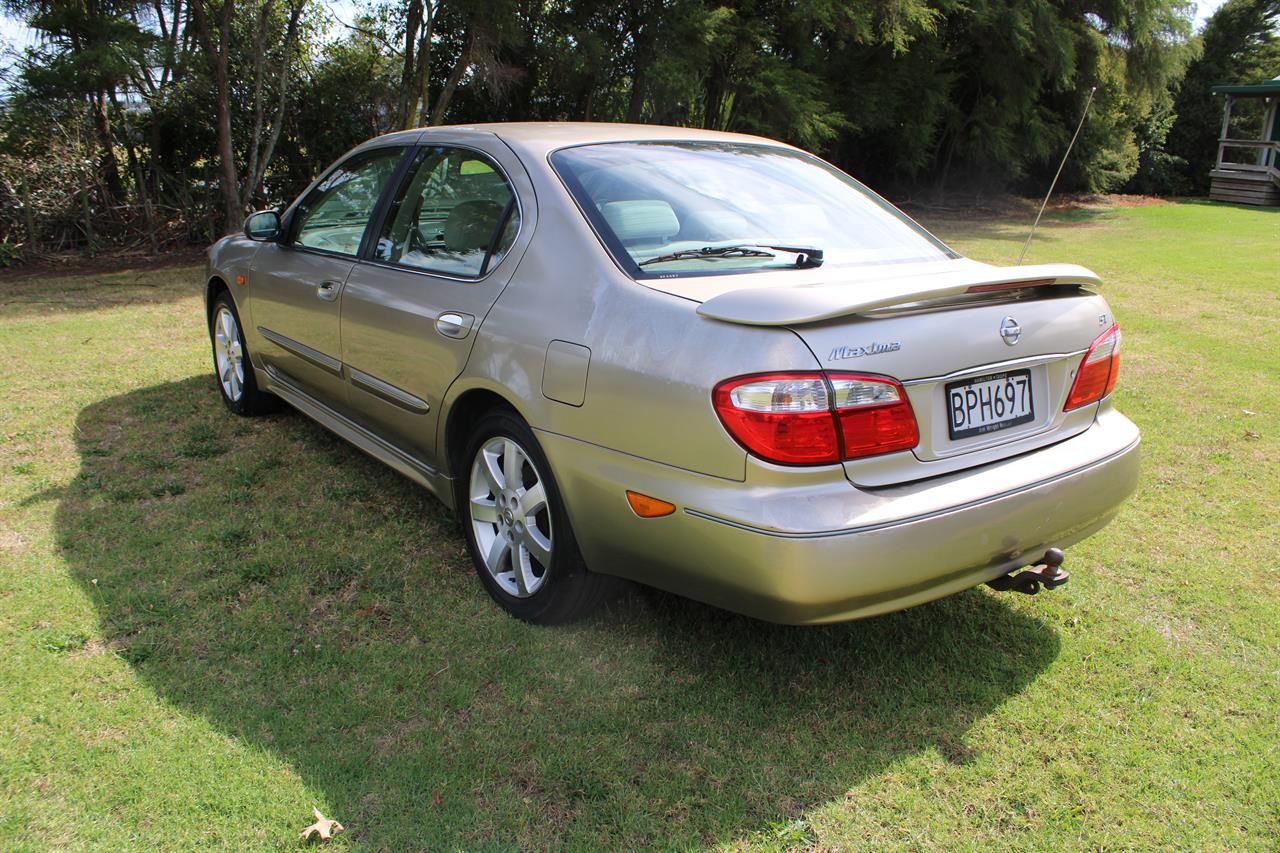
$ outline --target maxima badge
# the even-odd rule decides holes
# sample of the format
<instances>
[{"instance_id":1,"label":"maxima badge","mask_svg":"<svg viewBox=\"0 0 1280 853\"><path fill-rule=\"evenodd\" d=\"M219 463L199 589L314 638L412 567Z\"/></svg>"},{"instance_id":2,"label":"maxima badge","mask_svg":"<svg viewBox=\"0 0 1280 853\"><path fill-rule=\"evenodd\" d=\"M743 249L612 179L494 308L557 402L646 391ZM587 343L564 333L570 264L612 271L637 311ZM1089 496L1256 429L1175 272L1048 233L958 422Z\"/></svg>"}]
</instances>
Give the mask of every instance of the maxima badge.
<instances>
[{"instance_id":1,"label":"maxima badge","mask_svg":"<svg viewBox=\"0 0 1280 853\"><path fill-rule=\"evenodd\" d=\"M901 342L874 343L864 346L840 346L833 348L829 357L829 361L849 359L895 351L901 349Z\"/></svg>"}]
</instances>

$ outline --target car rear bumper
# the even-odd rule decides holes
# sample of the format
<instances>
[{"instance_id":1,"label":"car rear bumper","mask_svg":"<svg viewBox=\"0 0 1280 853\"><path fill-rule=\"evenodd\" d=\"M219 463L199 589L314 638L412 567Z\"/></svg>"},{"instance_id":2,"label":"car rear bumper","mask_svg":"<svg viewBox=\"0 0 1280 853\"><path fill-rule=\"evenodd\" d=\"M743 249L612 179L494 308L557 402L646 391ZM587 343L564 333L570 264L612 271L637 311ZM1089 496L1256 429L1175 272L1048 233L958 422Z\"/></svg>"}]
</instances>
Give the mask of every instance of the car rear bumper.
<instances>
[{"instance_id":1,"label":"car rear bumper","mask_svg":"<svg viewBox=\"0 0 1280 853\"><path fill-rule=\"evenodd\" d=\"M545 432L538 434L563 492L584 557L592 570L618 575L770 621L802 624L858 618L905 608L972 587L1035 561L1049 547L1067 547L1105 526L1137 485L1140 454L1138 428L1105 403L1095 424L1084 433L1045 448L993 464L909 484L871 490L852 487L839 470L783 471L749 462L747 482L733 482L684 471ZM663 518L639 519L624 499L627 488L674 503L678 511Z\"/></svg>"}]
</instances>

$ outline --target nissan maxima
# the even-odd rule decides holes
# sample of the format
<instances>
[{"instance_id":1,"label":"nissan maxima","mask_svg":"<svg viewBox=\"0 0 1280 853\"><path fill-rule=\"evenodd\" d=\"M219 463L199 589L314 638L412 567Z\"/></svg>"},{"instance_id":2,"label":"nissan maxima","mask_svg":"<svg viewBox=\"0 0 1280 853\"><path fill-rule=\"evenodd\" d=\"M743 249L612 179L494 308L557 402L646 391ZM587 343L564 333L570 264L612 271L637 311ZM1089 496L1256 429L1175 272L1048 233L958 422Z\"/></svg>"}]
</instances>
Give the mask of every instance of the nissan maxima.
<instances>
[{"instance_id":1,"label":"nissan maxima","mask_svg":"<svg viewBox=\"0 0 1280 853\"><path fill-rule=\"evenodd\" d=\"M856 180L802 150L764 138L671 127L552 123L440 127L382 135L347 153L284 211L262 211L210 249L205 291L217 386L232 413L253 416L282 400L429 490L459 516L479 579L497 604L521 619L551 624L583 616L603 601L622 577L777 623L822 623L892 612L984 583L1031 592L1066 581L1060 551L1106 526L1138 482L1139 432L1112 404L1121 351L1121 330L1092 271L1067 263L998 267L964 258Z\"/></svg>"}]
</instances>

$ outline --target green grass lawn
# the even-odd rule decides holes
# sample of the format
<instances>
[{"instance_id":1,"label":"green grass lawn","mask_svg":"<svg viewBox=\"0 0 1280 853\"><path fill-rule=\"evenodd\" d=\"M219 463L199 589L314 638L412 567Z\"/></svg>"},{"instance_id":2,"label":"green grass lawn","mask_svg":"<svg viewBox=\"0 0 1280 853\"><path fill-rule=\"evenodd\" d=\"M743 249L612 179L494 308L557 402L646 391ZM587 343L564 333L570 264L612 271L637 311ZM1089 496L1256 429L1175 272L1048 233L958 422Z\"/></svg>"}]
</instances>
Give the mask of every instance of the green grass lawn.
<instances>
[{"instance_id":1,"label":"green grass lawn","mask_svg":"<svg viewBox=\"0 0 1280 853\"><path fill-rule=\"evenodd\" d=\"M582 625L532 628L501 615L479 587L449 515L425 493L295 414L240 421L226 413L211 382L195 269L0 282L0 849L293 849L314 805L347 827L332 848L761 848L1278 849L1280 835L1280 212L1193 203L1059 214L1043 224L1028 261L1077 261L1098 270L1126 335L1118 403L1144 429L1144 483L1112 527L1068 552L1069 587L1033 598L975 590L900 614L825 628L775 627L646 590ZM956 247L980 259L1012 263L1026 230L1022 222L945 219L929 223Z\"/></svg>"}]
</instances>

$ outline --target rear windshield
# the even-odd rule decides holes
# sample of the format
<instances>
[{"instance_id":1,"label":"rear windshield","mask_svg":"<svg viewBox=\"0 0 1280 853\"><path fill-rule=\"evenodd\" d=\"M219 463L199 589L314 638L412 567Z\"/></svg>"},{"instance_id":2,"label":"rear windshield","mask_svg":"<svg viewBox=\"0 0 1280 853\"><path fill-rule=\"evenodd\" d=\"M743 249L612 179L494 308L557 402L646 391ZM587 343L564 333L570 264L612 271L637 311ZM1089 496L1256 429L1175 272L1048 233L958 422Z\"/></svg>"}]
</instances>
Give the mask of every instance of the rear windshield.
<instances>
[{"instance_id":1,"label":"rear windshield","mask_svg":"<svg viewBox=\"0 0 1280 853\"><path fill-rule=\"evenodd\" d=\"M945 246L856 181L823 161L799 151L760 144L683 142L628 142L595 144L562 149L553 153L550 161L618 263L638 278L742 272L796 264L796 255L770 250L731 252L711 256L662 259L666 255L704 248L743 247L795 247L822 250L824 266L850 266L940 260L955 257Z\"/></svg>"}]
</instances>

